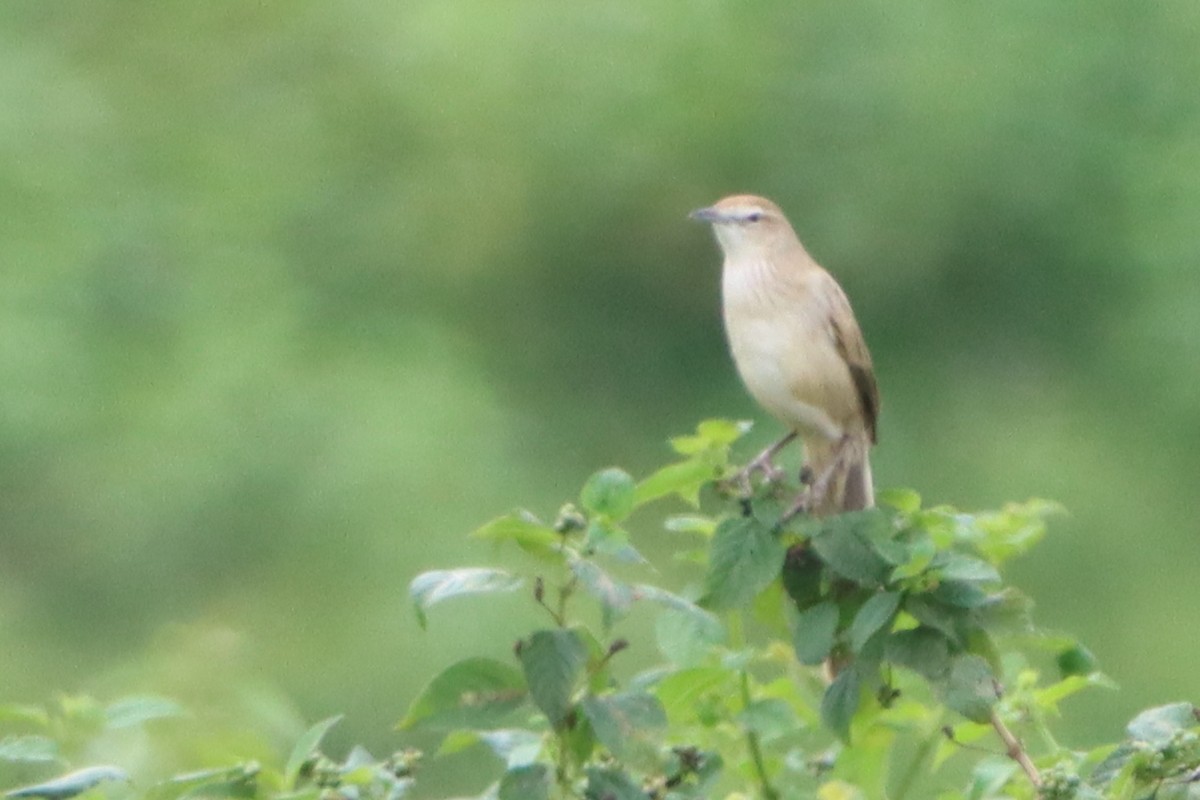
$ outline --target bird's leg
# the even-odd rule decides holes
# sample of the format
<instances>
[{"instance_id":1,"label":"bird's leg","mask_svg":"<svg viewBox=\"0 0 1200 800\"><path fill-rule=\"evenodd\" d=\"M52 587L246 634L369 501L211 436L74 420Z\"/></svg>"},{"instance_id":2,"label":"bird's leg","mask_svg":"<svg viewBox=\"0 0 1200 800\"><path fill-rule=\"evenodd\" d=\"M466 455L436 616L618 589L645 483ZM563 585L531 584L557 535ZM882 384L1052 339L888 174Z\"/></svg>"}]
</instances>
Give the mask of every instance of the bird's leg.
<instances>
[{"instance_id":1,"label":"bird's leg","mask_svg":"<svg viewBox=\"0 0 1200 800\"><path fill-rule=\"evenodd\" d=\"M746 466L744 471L751 473L756 470L761 470L768 481L774 481L782 477L783 471L774 466L772 460L784 447L798 437L797 431L792 431L765 449L750 462Z\"/></svg>"},{"instance_id":2,"label":"bird's leg","mask_svg":"<svg viewBox=\"0 0 1200 800\"><path fill-rule=\"evenodd\" d=\"M809 512L813 507L818 507L829 489L830 482L841 466L848 450L851 438L848 434L840 439L833 452L828 465L816 476L807 464L801 471L800 478L803 488L793 504L782 516L780 522L785 523L799 514Z\"/></svg>"},{"instance_id":3,"label":"bird's leg","mask_svg":"<svg viewBox=\"0 0 1200 800\"><path fill-rule=\"evenodd\" d=\"M815 506L822 501L829 490L831 481L842 465L848 449L849 437L847 436L842 438L834 450L830 462L822 472L814 478L811 487Z\"/></svg>"},{"instance_id":4,"label":"bird's leg","mask_svg":"<svg viewBox=\"0 0 1200 800\"><path fill-rule=\"evenodd\" d=\"M773 464L772 460L784 447L798 437L797 431L792 431L765 449L728 480L731 484L736 484L746 496L752 494L750 479L754 471L761 471L769 484L781 479L783 472Z\"/></svg>"},{"instance_id":5,"label":"bird's leg","mask_svg":"<svg viewBox=\"0 0 1200 800\"><path fill-rule=\"evenodd\" d=\"M793 503L781 516L778 523L781 527L795 517L801 514L807 514L812 506L813 493L811 484L805 484Z\"/></svg>"}]
</instances>

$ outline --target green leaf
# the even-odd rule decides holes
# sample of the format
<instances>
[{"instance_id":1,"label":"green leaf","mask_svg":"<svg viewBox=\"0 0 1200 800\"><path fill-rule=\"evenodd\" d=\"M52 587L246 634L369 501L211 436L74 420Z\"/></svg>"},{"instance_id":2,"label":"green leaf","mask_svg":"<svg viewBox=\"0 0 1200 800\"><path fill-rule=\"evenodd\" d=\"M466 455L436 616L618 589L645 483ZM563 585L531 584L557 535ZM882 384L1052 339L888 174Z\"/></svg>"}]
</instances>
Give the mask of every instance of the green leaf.
<instances>
[{"instance_id":1,"label":"green leaf","mask_svg":"<svg viewBox=\"0 0 1200 800\"><path fill-rule=\"evenodd\" d=\"M937 553L936 545L927 534L921 532L913 535L904 546L905 560L897 564L890 574L889 582L899 581L920 575L928 569Z\"/></svg>"},{"instance_id":2,"label":"green leaf","mask_svg":"<svg viewBox=\"0 0 1200 800\"><path fill-rule=\"evenodd\" d=\"M714 535L711 546L709 568L705 581L705 604L711 608L719 610L745 606L779 574L785 554L784 546L768 527L752 517L738 517L722 521Z\"/></svg>"},{"instance_id":3,"label":"green leaf","mask_svg":"<svg viewBox=\"0 0 1200 800\"><path fill-rule=\"evenodd\" d=\"M1093 750L1088 756L1089 761L1097 757L1099 761L1089 777L1091 782L1095 785L1108 787L1111 797L1129 797L1128 793L1121 794L1123 788L1128 791L1133 769L1136 765L1132 763L1135 759L1139 760L1145 756L1145 752L1133 742L1127 741L1115 746L1110 745ZM1107 755L1100 755L1107 750Z\"/></svg>"},{"instance_id":4,"label":"green leaf","mask_svg":"<svg viewBox=\"0 0 1200 800\"><path fill-rule=\"evenodd\" d=\"M533 515L526 511L520 511L496 519L489 522L471 534L471 538L497 542L511 541L526 551L543 558L557 559L561 549L562 535L540 521Z\"/></svg>"},{"instance_id":5,"label":"green leaf","mask_svg":"<svg viewBox=\"0 0 1200 800\"><path fill-rule=\"evenodd\" d=\"M647 796L639 784L623 771L616 767L589 767L586 771L587 783L584 793L585 800L646 800Z\"/></svg>"},{"instance_id":6,"label":"green leaf","mask_svg":"<svg viewBox=\"0 0 1200 800\"><path fill-rule=\"evenodd\" d=\"M872 539L890 530L890 519L877 510L861 512L851 512L824 520L821 531L812 539L812 546L829 567L843 577L868 586L880 586L885 582L892 567L876 550Z\"/></svg>"},{"instance_id":7,"label":"green leaf","mask_svg":"<svg viewBox=\"0 0 1200 800\"><path fill-rule=\"evenodd\" d=\"M997 564L1026 551L1044 537L1046 529L1046 518L1053 514L1062 513L1063 509L1060 505L1043 500L1034 499L1021 504L1009 504L1000 512L979 514L974 519L975 544L988 561Z\"/></svg>"},{"instance_id":8,"label":"green leaf","mask_svg":"<svg viewBox=\"0 0 1200 800\"><path fill-rule=\"evenodd\" d=\"M148 695L146 696L133 696L120 699L109 705L105 710L105 727L110 730L131 727L151 720L186 716L187 712L181 705L170 699Z\"/></svg>"},{"instance_id":9,"label":"green leaf","mask_svg":"<svg viewBox=\"0 0 1200 800\"><path fill-rule=\"evenodd\" d=\"M796 656L801 663L812 665L821 663L831 652L834 642L840 614L837 604L827 600L798 613L792 620L791 628L792 640Z\"/></svg>"},{"instance_id":10,"label":"green leaf","mask_svg":"<svg viewBox=\"0 0 1200 800\"><path fill-rule=\"evenodd\" d=\"M966 634L966 642L965 651L981 657L987 662L995 675L1003 672L1002 656L994 640L985 630L977 628L968 628Z\"/></svg>"},{"instance_id":11,"label":"green leaf","mask_svg":"<svg viewBox=\"0 0 1200 800\"><path fill-rule=\"evenodd\" d=\"M983 560L959 553L942 551L934 560L931 566L944 580L991 583L1000 581L1001 577L995 567Z\"/></svg>"},{"instance_id":12,"label":"green leaf","mask_svg":"<svg viewBox=\"0 0 1200 800\"><path fill-rule=\"evenodd\" d=\"M737 719L744 727L758 735L764 744L799 730L800 724L790 704L780 698L764 698L753 701L742 710Z\"/></svg>"},{"instance_id":13,"label":"green leaf","mask_svg":"<svg viewBox=\"0 0 1200 800\"><path fill-rule=\"evenodd\" d=\"M921 497L916 491L904 488L888 488L880 491L877 496L878 504L889 506L902 513L911 514L920 510L921 502Z\"/></svg>"},{"instance_id":14,"label":"green leaf","mask_svg":"<svg viewBox=\"0 0 1200 800\"><path fill-rule=\"evenodd\" d=\"M26 735L24 736L9 736L0 741L0 760L15 762L26 762L35 763L56 761L58 757L58 746L55 741L47 737L39 735Z\"/></svg>"},{"instance_id":15,"label":"green leaf","mask_svg":"<svg viewBox=\"0 0 1200 800\"><path fill-rule=\"evenodd\" d=\"M935 601L928 595L910 595L905 598L904 609L924 625L937 629L953 642L961 646L963 642L959 633L960 622L966 619L967 611L943 605Z\"/></svg>"},{"instance_id":16,"label":"green leaf","mask_svg":"<svg viewBox=\"0 0 1200 800\"><path fill-rule=\"evenodd\" d=\"M940 582L928 595L943 605L964 609L973 609L981 607L987 604L990 596L974 582L951 580Z\"/></svg>"},{"instance_id":17,"label":"green leaf","mask_svg":"<svg viewBox=\"0 0 1200 800\"><path fill-rule=\"evenodd\" d=\"M1180 702L1148 709L1138 714L1127 726L1126 730L1130 738L1146 742L1156 746L1166 744L1176 733L1190 728L1196 725L1198 721L1196 707L1186 702Z\"/></svg>"},{"instance_id":18,"label":"green leaf","mask_svg":"<svg viewBox=\"0 0 1200 800\"><path fill-rule=\"evenodd\" d=\"M823 564L814 551L806 544L797 544L788 548L781 574L784 589L793 601L797 610L802 611L822 600L821 587Z\"/></svg>"},{"instance_id":19,"label":"green leaf","mask_svg":"<svg viewBox=\"0 0 1200 800\"><path fill-rule=\"evenodd\" d=\"M582 766L588 763L598 743L592 729L592 723L588 722L588 718L580 714L574 718L574 723L559 736L560 747L563 747L570 758L573 765Z\"/></svg>"},{"instance_id":20,"label":"green leaf","mask_svg":"<svg viewBox=\"0 0 1200 800\"><path fill-rule=\"evenodd\" d=\"M189 798L247 797L254 795L254 781L260 769L256 761L248 763L178 774L163 782L162 786L171 788L169 796L183 800ZM160 797L159 792L152 790L147 797Z\"/></svg>"},{"instance_id":21,"label":"green leaf","mask_svg":"<svg viewBox=\"0 0 1200 800\"><path fill-rule=\"evenodd\" d=\"M580 766L588 762L597 746L597 741L590 723L585 716L581 714L574 718L574 723L565 730L560 739L561 744L566 750L574 764Z\"/></svg>"},{"instance_id":22,"label":"green leaf","mask_svg":"<svg viewBox=\"0 0 1200 800\"><path fill-rule=\"evenodd\" d=\"M633 589L634 599L655 602L668 609L656 619L656 642L664 656L679 665L690 665L699 662L716 646L724 642L726 635L724 627L718 617L687 599L659 587L648 584L638 584Z\"/></svg>"},{"instance_id":23,"label":"green leaf","mask_svg":"<svg viewBox=\"0 0 1200 800\"><path fill-rule=\"evenodd\" d=\"M750 619L772 630L781 630L786 628L789 613L794 610L794 605L785 601L785 593L780 581L776 580L768 584L766 588L755 597L750 607Z\"/></svg>"},{"instance_id":24,"label":"green leaf","mask_svg":"<svg viewBox=\"0 0 1200 800\"><path fill-rule=\"evenodd\" d=\"M719 623L716 616L687 598L652 584L638 584L633 587L634 599L640 601L644 600L656 603L668 609L705 618Z\"/></svg>"},{"instance_id":25,"label":"green leaf","mask_svg":"<svg viewBox=\"0 0 1200 800\"><path fill-rule=\"evenodd\" d=\"M662 735L667 726L666 713L657 698L644 692L623 692L604 696L589 696L582 702L582 709L597 739L619 760L648 771L657 768L659 747Z\"/></svg>"},{"instance_id":26,"label":"green leaf","mask_svg":"<svg viewBox=\"0 0 1200 800\"><path fill-rule=\"evenodd\" d=\"M876 553L884 559L893 570L890 574L894 575L895 569L907 565L911 560L911 547L905 543L894 539L872 542Z\"/></svg>"},{"instance_id":27,"label":"green leaf","mask_svg":"<svg viewBox=\"0 0 1200 800\"><path fill-rule=\"evenodd\" d=\"M109 765L98 765L83 768L66 774L52 780L7 791L4 796L13 800L24 798L44 798L48 800L65 800L85 792L103 783L111 781L129 781L129 776L122 768Z\"/></svg>"},{"instance_id":28,"label":"green leaf","mask_svg":"<svg viewBox=\"0 0 1200 800\"><path fill-rule=\"evenodd\" d=\"M729 695L736 673L732 670L721 667L696 667L682 670L666 676L653 687L669 718L680 723L689 723L695 718L704 699L708 697Z\"/></svg>"},{"instance_id":29,"label":"green leaf","mask_svg":"<svg viewBox=\"0 0 1200 800\"><path fill-rule=\"evenodd\" d=\"M990 723L984 724L964 721L955 724L946 726L943 730L946 738L939 743L932 764L935 770L951 758L963 752L963 745L972 745L987 737L995 735L995 730Z\"/></svg>"},{"instance_id":30,"label":"green leaf","mask_svg":"<svg viewBox=\"0 0 1200 800\"><path fill-rule=\"evenodd\" d=\"M821 702L821 718L826 727L832 731L845 743L849 743L851 722L860 702L860 676L857 670L852 667L843 670L827 688Z\"/></svg>"},{"instance_id":31,"label":"green leaf","mask_svg":"<svg viewBox=\"0 0 1200 800\"><path fill-rule=\"evenodd\" d=\"M970 798L992 798L1005 796L1001 791L1018 770L1018 765L1010 758L998 756L991 756L981 759L973 768L968 790Z\"/></svg>"},{"instance_id":32,"label":"green leaf","mask_svg":"<svg viewBox=\"0 0 1200 800\"><path fill-rule=\"evenodd\" d=\"M431 680L414 701L398 727L411 728L418 724L433 729L474 728L482 729L495 727L526 699L527 688L521 672L506 664L488 658L471 658L452 665Z\"/></svg>"},{"instance_id":33,"label":"green leaf","mask_svg":"<svg viewBox=\"0 0 1200 800\"><path fill-rule=\"evenodd\" d=\"M483 744L498 758L504 761L508 768L534 763L542 749L543 737L531 731L516 728L510 729L482 730L461 730L452 732L443 741L438 751L438 755L447 755L460 752L476 744Z\"/></svg>"},{"instance_id":34,"label":"green leaf","mask_svg":"<svg viewBox=\"0 0 1200 800\"><path fill-rule=\"evenodd\" d=\"M558 729L564 724L572 707L571 696L581 675L582 669L587 661L587 647L575 631L562 629L537 631L520 646L519 656L533 701L546 716L552 727Z\"/></svg>"},{"instance_id":35,"label":"green leaf","mask_svg":"<svg viewBox=\"0 0 1200 800\"><path fill-rule=\"evenodd\" d=\"M665 530L675 533L687 533L694 534L710 539L716 528L717 522L710 517L691 514L677 514L669 517L664 521L663 526Z\"/></svg>"},{"instance_id":36,"label":"green leaf","mask_svg":"<svg viewBox=\"0 0 1200 800\"><path fill-rule=\"evenodd\" d=\"M549 768L544 764L530 764L516 767L506 771L499 784L497 796L498 800L549 800L552 788L552 776Z\"/></svg>"},{"instance_id":37,"label":"green leaf","mask_svg":"<svg viewBox=\"0 0 1200 800\"><path fill-rule=\"evenodd\" d=\"M752 428L752 422L721 419L711 419L700 422L694 435L673 437L670 441L672 448L681 455L694 455L705 452L727 448Z\"/></svg>"},{"instance_id":38,"label":"green leaf","mask_svg":"<svg viewBox=\"0 0 1200 800\"><path fill-rule=\"evenodd\" d=\"M1007 588L999 592L989 595L986 602L972 610L971 618L981 627L996 633L1027 633L1033 628L1032 617L1033 602L1029 597L1012 588Z\"/></svg>"},{"instance_id":39,"label":"green leaf","mask_svg":"<svg viewBox=\"0 0 1200 800\"><path fill-rule=\"evenodd\" d=\"M752 429L753 423L747 420L733 420L721 418L712 418L701 421L697 427L697 437L706 440L714 446L727 446L733 444Z\"/></svg>"},{"instance_id":40,"label":"green leaf","mask_svg":"<svg viewBox=\"0 0 1200 800\"><path fill-rule=\"evenodd\" d=\"M943 699L946 706L974 722L984 723L990 720L992 709L998 698L997 681L987 661L977 655L965 654L953 658L949 675L943 687Z\"/></svg>"},{"instance_id":41,"label":"green leaf","mask_svg":"<svg viewBox=\"0 0 1200 800\"><path fill-rule=\"evenodd\" d=\"M635 494L635 505L639 506L657 499L674 494L693 506L699 505L699 492L703 486L719 477L721 469L700 459L691 459L664 466L647 477L637 486Z\"/></svg>"},{"instance_id":42,"label":"green leaf","mask_svg":"<svg viewBox=\"0 0 1200 800\"><path fill-rule=\"evenodd\" d=\"M1074 645L1059 652L1056 657L1056 662L1061 676L1066 677L1077 675L1086 675L1099 671L1098 661L1092 652L1082 644L1076 643Z\"/></svg>"},{"instance_id":43,"label":"green leaf","mask_svg":"<svg viewBox=\"0 0 1200 800\"><path fill-rule=\"evenodd\" d=\"M585 484L581 492L580 499L583 507L594 514L602 515L614 521L619 522L630 514L634 507L635 495L635 482L629 474L618 468L608 468L592 475Z\"/></svg>"},{"instance_id":44,"label":"green leaf","mask_svg":"<svg viewBox=\"0 0 1200 800\"><path fill-rule=\"evenodd\" d=\"M295 789L295 783L301 768L306 760L316 751L324 735L343 718L343 714L326 719L313 725L298 739L291 752L285 766L283 778L285 789Z\"/></svg>"},{"instance_id":45,"label":"green leaf","mask_svg":"<svg viewBox=\"0 0 1200 800\"><path fill-rule=\"evenodd\" d=\"M615 621L626 614L633 603L634 597L633 591L626 585L617 581L592 561L575 557L570 564L572 571L586 591L601 603L602 619L605 630L609 630Z\"/></svg>"},{"instance_id":46,"label":"green leaf","mask_svg":"<svg viewBox=\"0 0 1200 800\"><path fill-rule=\"evenodd\" d=\"M1055 683L1037 690L1033 694L1034 700L1038 707L1045 711L1057 712L1058 703L1086 688L1097 686L1106 686L1113 689L1111 682L1099 673L1090 673L1086 675L1074 675L1066 677Z\"/></svg>"},{"instance_id":47,"label":"green leaf","mask_svg":"<svg viewBox=\"0 0 1200 800\"><path fill-rule=\"evenodd\" d=\"M878 631L891 624L898 608L902 596L896 592L883 592L871 596L858 611L849 629L849 640L853 652L859 652L868 639Z\"/></svg>"},{"instance_id":48,"label":"green leaf","mask_svg":"<svg viewBox=\"0 0 1200 800\"><path fill-rule=\"evenodd\" d=\"M724 627L714 615L700 615L682 611L668 610L660 614L655 625L656 644L661 653L673 663L682 666L690 666L702 662L713 649L725 641L726 635Z\"/></svg>"},{"instance_id":49,"label":"green leaf","mask_svg":"<svg viewBox=\"0 0 1200 800\"><path fill-rule=\"evenodd\" d=\"M522 580L503 570L488 568L463 568L451 570L436 570L423 573L414 578L409 587L409 593L421 628L426 626L426 611L435 604L456 597L475 594L512 591L521 586Z\"/></svg>"},{"instance_id":50,"label":"green leaf","mask_svg":"<svg viewBox=\"0 0 1200 800\"><path fill-rule=\"evenodd\" d=\"M891 633L886 640L884 654L885 659L897 665L912 670L930 681L943 681L948 677L950 666L950 649L949 642L944 634L933 628L926 626L920 626L916 628Z\"/></svg>"},{"instance_id":51,"label":"green leaf","mask_svg":"<svg viewBox=\"0 0 1200 800\"><path fill-rule=\"evenodd\" d=\"M41 728L49 727L50 722L49 713L42 707L34 705L14 703L0 705L0 722L14 722L32 725Z\"/></svg>"},{"instance_id":52,"label":"green leaf","mask_svg":"<svg viewBox=\"0 0 1200 800\"><path fill-rule=\"evenodd\" d=\"M588 526L585 542L586 547L597 552L614 557L618 560L627 563L646 563L645 558L630 544L629 535L625 530L605 518L594 519Z\"/></svg>"},{"instance_id":53,"label":"green leaf","mask_svg":"<svg viewBox=\"0 0 1200 800\"><path fill-rule=\"evenodd\" d=\"M749 429L749 423L724 420L707 420L699 424L695 435L676 437L671 440L672 448L678 453L689 457L685 460L665 466L642 481L636 488L635 502L637 506L673 493L692 506L698 506L700 490L723 474L728 463L729 445Z\"/></svg>"}]
</instances>

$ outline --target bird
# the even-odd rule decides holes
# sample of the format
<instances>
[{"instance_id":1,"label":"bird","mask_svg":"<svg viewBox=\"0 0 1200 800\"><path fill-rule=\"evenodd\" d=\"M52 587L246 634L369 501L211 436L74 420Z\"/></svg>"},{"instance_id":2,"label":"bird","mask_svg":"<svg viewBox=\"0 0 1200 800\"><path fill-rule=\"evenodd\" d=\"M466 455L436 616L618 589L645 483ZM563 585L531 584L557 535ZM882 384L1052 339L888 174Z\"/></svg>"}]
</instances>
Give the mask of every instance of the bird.
<instances>
[{"instance_id":1,"label":"bird","mask_svg":"<svg viewBox=\"0 0 1200 800\"><path fill-rule=\"evenodd\" d=\"M880 399L871 356L846 294L833 276L812 259L777 203L756 195L738 194L691 212L690 218L711 224L724 257L721 282L722 310L726 335L735 366L748 392L763 409L788 429L788 433L753 459L738 476L748 488L750 475L759 470L772 482L781 474L771 460L796 437L804 443L803 490L786 516L804 512L820 517L874 506L874 487L868 452L876 442Z\"/></svg>"}]
</instances>

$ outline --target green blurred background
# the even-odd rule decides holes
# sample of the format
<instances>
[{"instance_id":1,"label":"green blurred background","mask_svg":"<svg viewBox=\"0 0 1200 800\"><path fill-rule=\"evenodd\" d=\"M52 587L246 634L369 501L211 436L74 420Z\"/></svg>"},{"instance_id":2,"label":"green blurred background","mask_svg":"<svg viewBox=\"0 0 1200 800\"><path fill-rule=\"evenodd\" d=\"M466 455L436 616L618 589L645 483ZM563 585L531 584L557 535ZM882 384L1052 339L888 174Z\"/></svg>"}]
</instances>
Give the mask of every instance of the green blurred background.
<instances>
[{"instance_id":1,"label":"green blurred background","mask_svg":"<svg viewBox=\"0 0 1200 800\"><path fill-rule=\"evenodd\" d=\"M5 700L41 701L57 690L115 693L150 689L237 706L239 686L278 687L277 719L349 714L337 735L385 751L406 740L389 728L433 671L471 652L503 656L529 621L518 598L437 614L423 635L406 607L405 585L418 570L493 560L464 534L517 504L551 516L593 469L616 463L641 476L669 457L663 441L709 415L762 419L739 385L724 348L718 308L719 255L709 233L685 215L729 192L761 192L783 204L811 251L844 282L872 347L884 400L876 482L917 488L927 500L977 508L1042 495L1071 510L1013 577L1038 600L1040 622L1081 636L1124 690L1071 702L1072 729L1081 743L1110 739L1142 705L1196 696L1197 478L1200 472L1200 6L1190 0L981 3L451 0L220 3L18 1L0 8L0 680ZM779 432L764 419L740 455Z\"/></svg>"}]
</instances>

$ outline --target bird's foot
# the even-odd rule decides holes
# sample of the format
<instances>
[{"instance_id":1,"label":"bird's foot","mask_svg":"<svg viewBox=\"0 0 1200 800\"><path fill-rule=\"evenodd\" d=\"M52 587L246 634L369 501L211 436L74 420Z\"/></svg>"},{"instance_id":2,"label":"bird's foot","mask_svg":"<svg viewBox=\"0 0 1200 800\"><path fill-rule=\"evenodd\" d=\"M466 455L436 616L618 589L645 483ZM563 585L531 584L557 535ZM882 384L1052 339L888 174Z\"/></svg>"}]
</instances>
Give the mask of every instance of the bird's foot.
<instances>
[{"instance_id":1,"label":"bird's foot","mask_svg":"<svg viewBox=\"0 0 1200 800\"><path fill-rule=\"evenodd\" d=\"M773 464L773 459L775 452L774 448L769 448L761 453L745 466L739 474L744 474L747 478L756 471L762 473L764 481L770 485L784 480L785 474L783 470Z\"/></svg>"},{"instance_id":2,"label":"bird's foot","mask_svg":"<svg viewBox=\"0 0 1200 800\"><path fill-rule=\"evenodd\" d=\"M762 451L735 474L721 482L724 487L731 489L736 489L741 497L753 497L752 475L756 472L762 473L764 484L768 486L782 482L785 477L784 471L773 464L773 459L785 446L796 438L797 434L792 432Z\"/></svg>"},{"instance_id":3,"label":"bird's foot","mask_svg":"<svg viewBox=\"0 0 1200 800\"><path fill-rule=\"evenodd\" d=\"M788 507L780 517L779 522L780 526L784 525L797 516L809 514L814 505L812 487L807 484L797 496L791 506Z\"/></svg>"},{"instance_id":4,"label":"bird's foot","mask_svg":"<svg viewBox=\"0 0 1200 800\"><path fill-rule=\"evenodd\" d=\"M804 465L799 474L799 479L803 488L791 506L785 511L780 520L782 525L800 514L809 514L815 508L819 508L829 491L833 477L838 471L845 455L845 445L840 445L833 459L819 474L815 474L810 466Z\"/></svg>"},{"instance_id":5,"label":"bird's foot","mask_svg":"<svg viewBox=\"0 0 1200 800\"><path fill-rule=\"evenodd\" d=\"M785 476L784 471L773 464L772 459L773 453L766 450L731 476L721 481L722 487L734 493L743 499L752 497L755 493L752 478L755 473L761 473L763 477L763 485L769 486L781 482Z\"/></svg>"}]
</instances>

